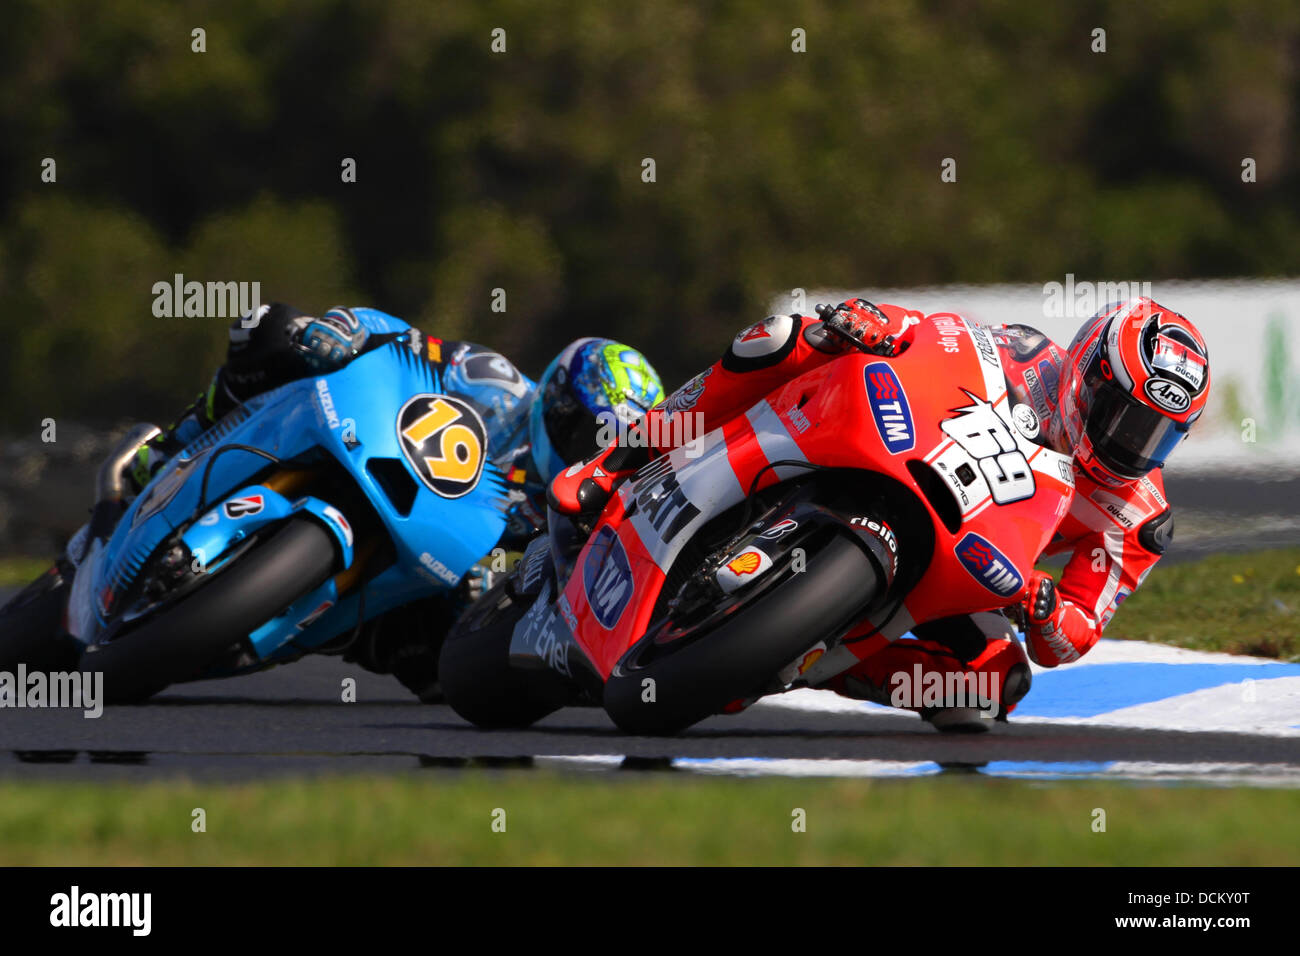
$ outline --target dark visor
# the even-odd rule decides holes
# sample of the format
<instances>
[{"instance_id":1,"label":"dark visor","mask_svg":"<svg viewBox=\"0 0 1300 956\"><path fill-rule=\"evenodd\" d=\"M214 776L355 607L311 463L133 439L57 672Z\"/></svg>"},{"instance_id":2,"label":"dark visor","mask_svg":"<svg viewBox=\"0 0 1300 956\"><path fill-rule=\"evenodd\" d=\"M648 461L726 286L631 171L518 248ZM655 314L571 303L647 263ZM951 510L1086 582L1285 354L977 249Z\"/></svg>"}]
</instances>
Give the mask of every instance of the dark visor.
<instances>
[{"instance_id":1,"label":"dark visor","mask_svg":"<svg viewBox=\"0 0 1300 956\"><path fill-rule=\"evenodd\" d=\"M543 396L543 419L547 434L557 455L568 465L587 459L597 448L599 425L595 415L580 402L570 389L560 383L553 376Z\"/></svg>"},{"instance_id":2,"label":"dark visor","mask_svg":"<svg viewBox=\"0 0 1300 956\"><path fill-rule=\"evenodd\" d=\"M1086 431L1099 461L1121 478L1137 479L1163 464L1170 453L1186 435L1188 427L1177 422L1134 400L1114 383L1102 380L1098 383L1086 423Z\"/></svg>"}]
</instances>

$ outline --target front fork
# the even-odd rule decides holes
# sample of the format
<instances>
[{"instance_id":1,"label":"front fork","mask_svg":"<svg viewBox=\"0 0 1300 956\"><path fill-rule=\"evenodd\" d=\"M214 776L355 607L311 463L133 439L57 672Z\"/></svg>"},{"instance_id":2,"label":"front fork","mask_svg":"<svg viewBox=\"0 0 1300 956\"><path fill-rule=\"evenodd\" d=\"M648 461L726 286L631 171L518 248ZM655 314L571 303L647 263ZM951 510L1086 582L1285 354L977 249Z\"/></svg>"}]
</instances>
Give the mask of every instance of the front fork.
<instances>
[{"instance_id":1,"label":"front fork","mask_svg":"<svg viewBox=\"0 0 1300 956\"><path fill-rule=\"evenodd\" d=\"M308 514L331 532L338 550L340 574L326 579L323 583L249 635L249 641L256 655L263 660L294 638L337 602L341 591L339 581L357 564L354 553L354 534L351 524L337 508L309 494L293 500L276 490L273 479L263 484L247 486L229 494L184 531L179 540L186 552L184 556L205 573L219 569L239 543L266 526L302 514ZM279 483L288 490L294 487L293 481L283 480Z\"/></svg>"}]
</instances>

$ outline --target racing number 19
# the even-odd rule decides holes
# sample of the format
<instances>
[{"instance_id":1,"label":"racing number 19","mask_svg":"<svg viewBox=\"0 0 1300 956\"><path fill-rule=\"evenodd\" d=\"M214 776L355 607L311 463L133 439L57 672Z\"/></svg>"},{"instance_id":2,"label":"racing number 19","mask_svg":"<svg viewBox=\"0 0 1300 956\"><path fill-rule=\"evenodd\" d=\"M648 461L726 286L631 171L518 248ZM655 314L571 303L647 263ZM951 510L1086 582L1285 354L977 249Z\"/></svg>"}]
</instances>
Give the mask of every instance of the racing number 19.
<instances>
[{"instance_id":1,"label":"racing number 19","mask_svg":"<svg viewBox=\"0 0 1300 956\"><path fill-rule=\"evenodd\" d=\"M403 430L402 435L418 449L428 437L441 433L437 441L438 457L424 456L424 461L434 479L456 482L469 482L477 475L482 456L482 447L478 437L473 430L462 424L455 424L462 415L461 410L439 398L430 402L429 411Z\"/></svg>"}]
</instances>

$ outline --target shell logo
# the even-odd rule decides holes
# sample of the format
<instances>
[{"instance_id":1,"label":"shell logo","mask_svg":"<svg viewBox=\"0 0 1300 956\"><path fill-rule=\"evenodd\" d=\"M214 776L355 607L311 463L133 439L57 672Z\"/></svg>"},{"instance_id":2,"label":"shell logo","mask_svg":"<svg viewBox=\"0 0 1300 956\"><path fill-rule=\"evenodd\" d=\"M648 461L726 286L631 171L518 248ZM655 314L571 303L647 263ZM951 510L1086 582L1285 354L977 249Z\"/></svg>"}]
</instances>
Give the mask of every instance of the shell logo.
<instances>
[{"instance_id":1,"label":"shell logo","mask_svg":"<svg viewBox=\"0 0 1300 956\"><path fill-rule=\"evenodd\" d=\"M731 561L726 565L727 569L737 576L754 573L758 568L761 561L760 555L754 551L746 551Z\"/></svg>"},{"instance_id":2,"label":"shell logo","mask_svg":"<svg viewBox=\"0 0 1300 956\"><path fill-rule=\"evenodd\" d=\"M802 659L797 668L798 675L803 675L824 655L825 651L823 648L816 648L807 653Z\"/></svg>"}]
</instances>

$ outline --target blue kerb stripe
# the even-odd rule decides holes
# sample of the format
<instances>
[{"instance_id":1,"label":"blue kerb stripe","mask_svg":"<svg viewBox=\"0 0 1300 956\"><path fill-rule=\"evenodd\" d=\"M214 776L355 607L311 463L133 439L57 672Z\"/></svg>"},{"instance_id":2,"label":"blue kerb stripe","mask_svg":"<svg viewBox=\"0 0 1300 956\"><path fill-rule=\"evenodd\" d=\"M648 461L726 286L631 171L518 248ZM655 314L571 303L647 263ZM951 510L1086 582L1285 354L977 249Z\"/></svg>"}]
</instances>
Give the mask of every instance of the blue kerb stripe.
<instances>
[{"instance_id":1,"label":"blue kerb stripe","mask_svg":"<svg viewBox=\"0 0 1300 956\"><path fill-rule=\"evenodd\" d=\"M1112 766L1111 762L1086 761L1064 762L1030 761L992 761L978 768L981 773L994 776L1005 775L1062 776L1089 775L1103 773Z\"/></svg>"},{"instance_id":2,"label":"blue kerb stripe","mask_svg":"<svg viewBox=\"0 0 1300 956\"><path fill-rule=\"evenodd\" d=\"M1136 662L1097 664L1034 674L1031 691L1012 716L1053 717L1091 717L1128 707L1159 701L1205 689L1239 682L1246 679L1262 680L1300 676L1300 664L1180 664Z\"/></svg>"},{"instance_id":3,"label":"blue kerb stripe","mask_svg":"<svg viewBox=\"0 0 1300 956\"><path fill-rule=\"evenodd\" d=\"M943 771L943 767L935 761L922 761L890 760L883 758L868 758L766 757L722 757L706 758L677 757L672 759L672 765L683 767L705 767L709 766L724 767L740 763L770 763L800 760L811 763L820 762L827 763L835 761L841 762L862 763L880 762L885 763L916 763L918 766L898 771L891 771L889 776L915 776L935 774Z\"/></svg>"}]
</instances>

